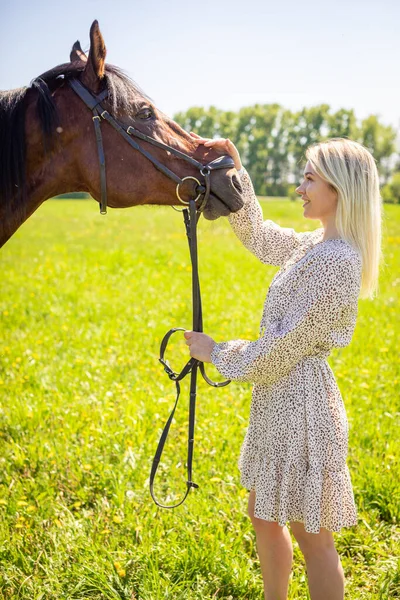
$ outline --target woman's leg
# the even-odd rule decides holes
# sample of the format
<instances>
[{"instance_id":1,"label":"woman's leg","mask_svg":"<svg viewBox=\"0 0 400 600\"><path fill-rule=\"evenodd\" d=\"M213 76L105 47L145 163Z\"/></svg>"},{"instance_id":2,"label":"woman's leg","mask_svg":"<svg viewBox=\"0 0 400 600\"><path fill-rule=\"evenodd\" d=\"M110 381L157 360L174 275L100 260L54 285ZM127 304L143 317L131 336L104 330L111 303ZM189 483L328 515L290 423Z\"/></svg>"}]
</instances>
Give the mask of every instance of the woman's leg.
<instances>
[{"instance_id":1,"label":"woman's leg","mask_svg":"<svg viewBox=\"0 0 400 600\"><path fill-rule=\"evenodd\" d=\"M303 524L299 522L290 522L291 531L294 535L305 558L310 595L312 600L343 600L344 596L344 575L340 559L335 548L332 532L326 529L321 527L319 533L315 534L306 532Z\"/></svg>"},{"instance_id":2,"label":"woman's leg","mask_svg":"<svg viewBox=\"0 0 400 600\"><path fill-rule=\"evenodd\" d=\"M256 535L257 550L260 562L264 586L264 594L265 600L286 600L288 590L289 578L292 566L293 551L290 533L286 526L281 526L276 523L254 517L255 491L253 490L249 494L248 510Z\"/></svg>"}]
</instances>

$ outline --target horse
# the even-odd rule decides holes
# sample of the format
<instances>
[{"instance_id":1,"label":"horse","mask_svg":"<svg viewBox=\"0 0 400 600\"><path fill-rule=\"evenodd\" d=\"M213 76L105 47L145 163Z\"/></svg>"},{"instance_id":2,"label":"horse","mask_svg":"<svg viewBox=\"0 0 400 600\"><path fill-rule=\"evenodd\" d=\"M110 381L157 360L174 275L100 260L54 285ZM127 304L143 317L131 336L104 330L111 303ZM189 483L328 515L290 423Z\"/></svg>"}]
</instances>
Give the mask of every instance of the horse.
<instances>
[{"instance_id":1,"label":"horse","mask_svg":"<svg viewBox=\"0 0 400 600\"><path fill-rule=\"evenodd\" d=\"M140 205L179 205L180 201L177 197L176 180L186 178L179 191L180 200L185 202L197 195L199 188L204 190L204 180L199 181L199 171L195 164L206 165L219 158L219 153L196 143L188 133L169 117L156 108L153 102L123 70L105 62L106 47L98 22L94 20L90 29L90 48L87 56L82 50L78 41L73 45L69 62L54 67L33 80L30 86L0 93L0 248L45 200L61 194L80 191L89 193L101 205L102 187L101 164L95 119L102 120L91 112L72 87L73 80L93 98L102 98L101 106L106 109L102 116L108 115L129 130L129 125L142 139L143 154L132 149L115 128L105 122L102 131L102 151L107 160L107 204L112 208L122 208ZM205 219L213 220L239 210L243 205L240 182L236 169L229 162L228 167L213 171L208 186L207 200L203 212ZM146 156L146 152L152 154L156 162L175 176L175 183ZM183 159L179 152L191 158L192 162ZM170 150L163 148L163 144L168 145Z\"/></svg>"}]
</instances>

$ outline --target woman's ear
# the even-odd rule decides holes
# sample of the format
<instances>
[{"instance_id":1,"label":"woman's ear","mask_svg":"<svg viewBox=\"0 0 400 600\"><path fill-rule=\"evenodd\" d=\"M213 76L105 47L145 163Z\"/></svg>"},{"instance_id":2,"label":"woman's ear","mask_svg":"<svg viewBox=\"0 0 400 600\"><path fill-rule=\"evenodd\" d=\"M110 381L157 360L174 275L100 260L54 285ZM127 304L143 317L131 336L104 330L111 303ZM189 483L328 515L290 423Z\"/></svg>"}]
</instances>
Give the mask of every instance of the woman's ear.
<instances>
[{"instance_id":1,"label":"woman's ear","mask_svg":"<svg viewBox=\"0 0 400 600\"><path fill-rule=\"evenodd\" d=\"M334 185L329 182L327 182L329 190L334 193L335 197L338 198L338 191L335 187Z\"/></svg>"}]
</instances>

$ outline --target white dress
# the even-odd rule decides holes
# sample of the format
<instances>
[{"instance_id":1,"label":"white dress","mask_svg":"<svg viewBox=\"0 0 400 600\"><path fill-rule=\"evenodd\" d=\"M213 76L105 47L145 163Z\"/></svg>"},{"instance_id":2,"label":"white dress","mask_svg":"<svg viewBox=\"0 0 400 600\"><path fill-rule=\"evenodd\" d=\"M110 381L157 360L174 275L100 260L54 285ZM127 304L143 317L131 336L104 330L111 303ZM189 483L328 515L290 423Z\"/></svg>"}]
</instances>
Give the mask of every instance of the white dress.
<instances>
[{"instance_id":1,"label":"white dress","mask_svg":"<svg viewBox=\"0 0 400 600\"><path fill-rule=\"evenodd\" d=\"M238 340L216 343L212 350L211 361L222 375L229 379L253 384L249 424L241 450L238 464L241 474L241 484L249 490L254 489L256 495L254 516L284 525L288 521L301 521L307 532L318 533L321 526L334 532L357 523L357 514L349 471L346 463L348 444L348 422L341 394L332 371L326 360L333 347L345 347L350 343L356 321L362 269L361 254L348 243L339 238L322 241L323 228L304 233L281 227L270 220L265 220L247 171L241 170L245 204L237 213L230 214L228 218L233 230L242 243L264 263L281 267L273 279L267 294L260 326L260 336L256 341Z\"/></svg>"}]
</instances>

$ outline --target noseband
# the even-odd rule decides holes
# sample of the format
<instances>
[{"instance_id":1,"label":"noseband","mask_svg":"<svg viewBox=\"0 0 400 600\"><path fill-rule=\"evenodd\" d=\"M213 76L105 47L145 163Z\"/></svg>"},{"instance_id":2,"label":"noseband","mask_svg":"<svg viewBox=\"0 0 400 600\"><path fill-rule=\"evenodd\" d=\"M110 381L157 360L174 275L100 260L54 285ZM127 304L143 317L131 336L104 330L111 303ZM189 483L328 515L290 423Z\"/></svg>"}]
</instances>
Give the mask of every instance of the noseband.
<instances>
[{"instance_id":1,"label":"noseband","mask_svg":"<svg viewBox=\"0 0 400 600\"><path fill-rule=\"evenodd\" d=\"M203 328L201 298L198 270L197 235L196 226L210 196L210 175L213 170L234 168L234 160L229 156L222 156L204 165L186 154L148 136L131 126L127 126L108 113L100 103L108 97L108 89L95 96L75 78L67 80L71 87L92 112L99 157L101 190L100 213L107 214L107 195L105 161L101 130L101 119L107 121L135 149L148 159L160 171L177 183L176 194L179 201L190 206L182 210L188 240L192 266L193 331L202 332ZM204 363L192 357L179 373L172 370L164 356L171 335L177 331L185 331L185 328L173 328L167 332L161 343L159 360L170 379L175 382L177 393L175 404L162 433L152 465L150 476L150 493L157 506L164 508L175 508L184 502L191 488L199 488L192 480L192 463L193 457L197 372L198 368L207 383L214 387L222 387L229 384L230 380L216 383L209 379L205 372ZM187 463L187 487L185 495L179 503L167 506L158 502L153 492L154 480L180 395L180 381L191 372L189 408L189 421ZM199 169L199 173L204 179L204 184L191 175L182 179L157 160L153 155L139 145L132 136L136 137L157 147L168 151ZM193 180L196 184L196 198L186 201L181 198L179 188L185 180Z\"/></svg>"}]
</instances>

